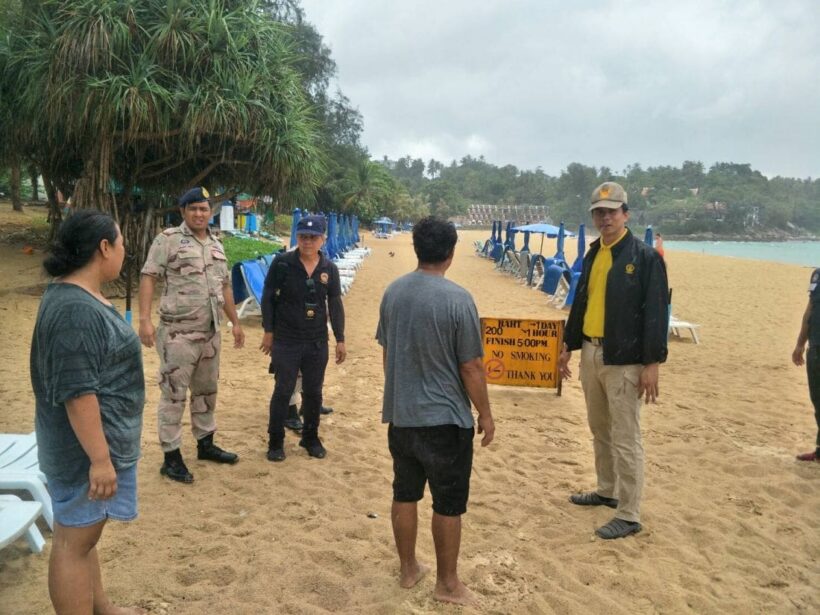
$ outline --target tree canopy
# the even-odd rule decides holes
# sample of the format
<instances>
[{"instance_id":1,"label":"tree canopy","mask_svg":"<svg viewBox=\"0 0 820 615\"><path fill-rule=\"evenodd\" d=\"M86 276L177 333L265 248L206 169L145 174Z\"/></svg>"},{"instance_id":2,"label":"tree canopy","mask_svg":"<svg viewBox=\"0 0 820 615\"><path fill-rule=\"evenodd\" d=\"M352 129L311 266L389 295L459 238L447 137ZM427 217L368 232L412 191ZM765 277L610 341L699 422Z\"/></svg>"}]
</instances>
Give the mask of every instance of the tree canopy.
<instances>
[{"instance_id":1,"label":"tree canopy","mask_svg":"<svg viewBox=\"0 0 820 615\"><path fill-rule=\"evenodd\" d=\"M449 216L464 215L469 204L548 206L552 220L577 224L588 220L589 197L596 186L605 181L616 181L624 185L629 195L632 220L639 225L653 224L672 234L685 234L706 232L737 234L763 229L780 229L786 232L820 232L820 180L775 177L769 179L748 164L716 163L706 170L702 162L685 160L680 167L662 166L643 168L637 162L618 173L606 167L598 168L575 162L568 165L557 177L549 176L540 169L521 170L512 165L496 166L479 157L467 156L448 165L432 160L427 162L407 156L394 161L384 158L381 162L410 195L426 201L431 211Z\"/></svg>"},{"instance_id":2,"label":"tree canopy","mask_svg":"<svg viewBox=\"0 0 820 615\"><path fill-rule=\"evenodd\" d=\"M188 187L204 183L228 192L241 190L278 195L291 186L312 185L321 169L316 127L295 66L296 57L278 23L258 11L255 2L233 0L33 0L24 4L15 27L6 34L3 90L15 93L8 102L18 135L18 151L37 163L48 183L72 196L78 207L95 206L119 215L118 193L122 207L130 207L133 190L175 194Z\"/></svg>"}]
</instances>

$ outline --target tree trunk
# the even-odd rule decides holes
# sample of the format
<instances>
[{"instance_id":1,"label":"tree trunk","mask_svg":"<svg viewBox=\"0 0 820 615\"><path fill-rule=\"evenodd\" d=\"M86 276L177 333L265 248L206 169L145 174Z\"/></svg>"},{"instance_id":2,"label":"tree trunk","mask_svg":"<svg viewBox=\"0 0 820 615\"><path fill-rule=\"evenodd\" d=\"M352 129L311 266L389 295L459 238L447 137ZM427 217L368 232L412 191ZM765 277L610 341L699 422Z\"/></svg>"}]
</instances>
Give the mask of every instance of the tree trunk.
<instances>
[{"instance_id":1,"label":"tree trunk","mask_svg":"<svg viewBox=\"0 0 820 615\"><path fill-rule=\"evenodd\" d=\"M44 168L43 173L44 187L48 203L48 220L50 224L49 242L55 239L57 230L62 221L62 210L57 198L57 191L48 173Z\"/></svg>"},{"instance_id":2,"label":"tree trunk","mask_svg":"<svg viewBox=\"0 0 820 615\"><path fill-rule=\"evenodd\" d=\"M32 190L32 201L39 201L39 192L38 177L39 175L37 167L34 165L30 165L28 169Z\"/></svg>"},{"instance_id":3,"label":"tree trunk","mask_svg":"<svg viewBox=\"0 0 820 615\"><path fill-rule=\"evenodd\" d=\"M19 160L12 160L11 164L10 185L12 206L14 211L23 211L23 204L20 196L21 180L21 172Z\"/></svg>"}]
</instances>

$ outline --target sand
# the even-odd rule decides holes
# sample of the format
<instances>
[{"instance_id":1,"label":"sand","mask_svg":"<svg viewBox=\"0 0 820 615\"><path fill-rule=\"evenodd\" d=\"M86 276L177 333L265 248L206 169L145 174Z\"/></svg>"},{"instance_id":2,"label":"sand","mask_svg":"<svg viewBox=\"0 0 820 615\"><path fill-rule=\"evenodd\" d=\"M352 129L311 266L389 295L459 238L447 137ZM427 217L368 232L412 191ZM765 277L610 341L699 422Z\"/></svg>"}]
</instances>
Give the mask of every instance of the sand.
<instances>
[{"instance_id":1,"label":"sand","mask_svg":"<svg viewBox=\"0 0 820 615\"><path fill-rule=\"evenodd\" d=\"M619 613L807 613L820 611L820 545L817 512L820 501L820 464L798 464L793 454L811 449L815 430L804 371L789 363L806 297L808 268L666 251L676 316L701 324L701 344L674 339L661 374L659 404L643 408L643 430L647 461L642 534L618 542L595 539L593 529L608 520L611 510L581 510L567 502L569 493L594 487L591 443L579 381L566 381L562 398L550 390L492 386L490 396L497 429L492 447L476 450L470 505L464 521L460 566L462 578L481 597L480 613L584 613L592 610ZM109 523L99 547L106 587L114 601L141 605L158 614L313 613L385 614L456 613L463 609L432 600L433 575L409 591L399 588L390 519L392 469L381 418L381 350L373 339L381 294L387 284L416 265L407 234L388 240L364 239L374 249L346 298L348 361L328 368L324 399L337 410L321 424L328 458L310 460L290 434L286 442L287 462L275 465L265 461L267 409L273 382L258 346L262 336L259 317L246 318L247 348L223 350L217 442L241 455L239 464L231 468L197 461L186 417L183 452L197 481L188 487L160 477L161 453L156 439L157 357L152 349L144 353L148 390L139 477L140 516L134 523ZM28 375L29 341L44 280L38 271L42 253L24 254L20 243L0 244L0 432L27 432L33 430L33 404ZM548 307L544 294L523 287L474 254L471 241L488 237L488 231L464 231L449 278L471 290L482 316L561 318L566 314ZM43 555L30 555L23 540L0 552L0 612L9 614L50 613L46 581L51 533L45 532L48 544ZM419 555L433 564L429 494L420 505Z\"/></svg>"}]
</instances>

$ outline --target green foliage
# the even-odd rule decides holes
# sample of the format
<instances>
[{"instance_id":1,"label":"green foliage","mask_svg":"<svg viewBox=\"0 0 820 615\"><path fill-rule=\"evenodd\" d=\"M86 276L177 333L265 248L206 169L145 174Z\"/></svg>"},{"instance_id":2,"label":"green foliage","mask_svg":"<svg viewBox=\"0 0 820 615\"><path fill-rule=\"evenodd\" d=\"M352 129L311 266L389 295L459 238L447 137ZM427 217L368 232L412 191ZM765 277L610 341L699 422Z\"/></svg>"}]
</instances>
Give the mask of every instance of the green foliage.
<instances>
[{"instance_id":1,"label":"green foliage","mask_svg":"<svg viewBox=\"0 0 820 615\"><path fill-rule=\"evenodd\" d=\"M398 192L395 182L388 172L382 165L366 159L361 159L355 168L349 169L346 175L338 184L338 188L341 192L341 201L344 211L358 214L363 220L370 220L389 208Z\"/></svg>"},{"instance_id":2,"label":"green foliage","mask_svg":"<svg viewBox=\"0 0 820 615\"><path fill-rule=\"evenodd\" d=\"M276 253L282 246L276 243L247 238L233 237L224 237L222 241L230 268L238 262L255 258L262 255Z\"/></svg>"},{"instance_id":3,"label":"green foliage","mask_svg":"<svg viewBox=\"0 0 820 615\"><path fill-rule=\"evenodd\" d=\"M435 160L425 162L408 156L395 161L384 159L381 163L412 197L420 197L429 204L429 212L445 216L456 216L465 212L468 204L549 205L553 222L564 221L573 225L589 221L589 197L596 186L605 181L617 181L625 187L629 195L632 224L639 226L652 224L671 234L684 234L708 232L730 234L750 233L765 229L820 231L820 180L781 178L768 179L748 164L718 163L705 172L703 162L685 161L680 167L666 166L643 168L636 162L617 174L607 167L596 168L573 162L556 177L550 177L540 169L532 171L520 170L511 165L499 167L479 158L468 156L447 166Z\"/></svg>"},{"instance_id":4,"label":"green foliage","mask_svg":"<svg viewBox=\"0 0 820 615\"><path fill-rule=\"evenodd\" d=\"M324 174L318 125L300 75L289 28L261 11L256 0L31 0L23 4L14 25L0 36L0 132L19 161L37 166L44 176L55 226L59 221L55 190L71 196L76 207L93 207L109 211L119 220L136 267L147 250L155 221L151 213L169 206L184 189L203 184L216 195L228 196L241 191L280 198L287 190L311 192ZM140 206L133 196L141 193Z\"/></svg>"}]
</instances>

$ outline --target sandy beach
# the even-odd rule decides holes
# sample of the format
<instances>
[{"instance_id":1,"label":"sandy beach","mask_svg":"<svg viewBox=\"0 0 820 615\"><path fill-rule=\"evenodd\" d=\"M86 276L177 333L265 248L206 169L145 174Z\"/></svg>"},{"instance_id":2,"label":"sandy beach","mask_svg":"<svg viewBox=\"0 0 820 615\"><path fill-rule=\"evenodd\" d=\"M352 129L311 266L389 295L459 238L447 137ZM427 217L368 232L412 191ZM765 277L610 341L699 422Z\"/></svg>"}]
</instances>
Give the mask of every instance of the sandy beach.
<instances>
[{"instance_id":1,"label":"sandy beach","mask_svg":"<svg viewBox=\"0 0 820 615\"><path fill-rule=\"evenodd\" d=\"M476 450L470 502L464 521L460 566L461 578L480 596L482 613L820 613L820 464L798 464L793 455L810 449L816 432L804 369L792 366L790 357L807 297L809 268L666 251L676 316L701 325L699 346L687 338L670 340L669 360L661 369L659 404L644 407L642 424L647 459L641 534L621 541L602 541L592 531L609 518L611 510L582 510L568 503L568 494L594 487L592 448L578 379L565 382L561 398L552 390L491 386L490 397L498 431L490 448ZM237 466L224 467L197 460L187 417L182 451L197 481L191 486L171 482L158 474L162 456L156 437L157 355L151 348L143 352L148 389L139 477L140 516L133 524L110 522L98 549L108 594L118 603L142 605L155 614L391 614L456 613L466 610L433 601L434 577L429 575L410 591L399 588L390 519L392 466L380 417L382 388L381 351L374 339L380 298L387 283L416 267L409 233L388 240L364 239L373 250L346 297L348 361L328 368L324 401L336 411L323 420L321 433L329 454L325 460L310 459L291 434L286 439L287 462L275 465L265 460L267 409L273 383L259 345L263 333L259 316L245 319L246 349L223 349L217 417L219 443L242 456ZM0 433L33 431L33 400L28 373L29 342L43 285L42 252L26 254L20 241L0 243ZM473 240L489 238L489 231L463 231L449 278L471 291L482 316L560 319L567 313L549 308L545 294L526 288L473 253ZM11 615L51 613L46 581L51 535L41 523L48 544L43 555L32 555L22 540L0 552L0 613ZM429 493L420 506L419 555L434 564ZM1 223L15 219L4 205ZM573 259L574 240L568 240L567 258ZM554 241L546 240L544 253L554 252Z\"/></svg>"}]
</instances>

